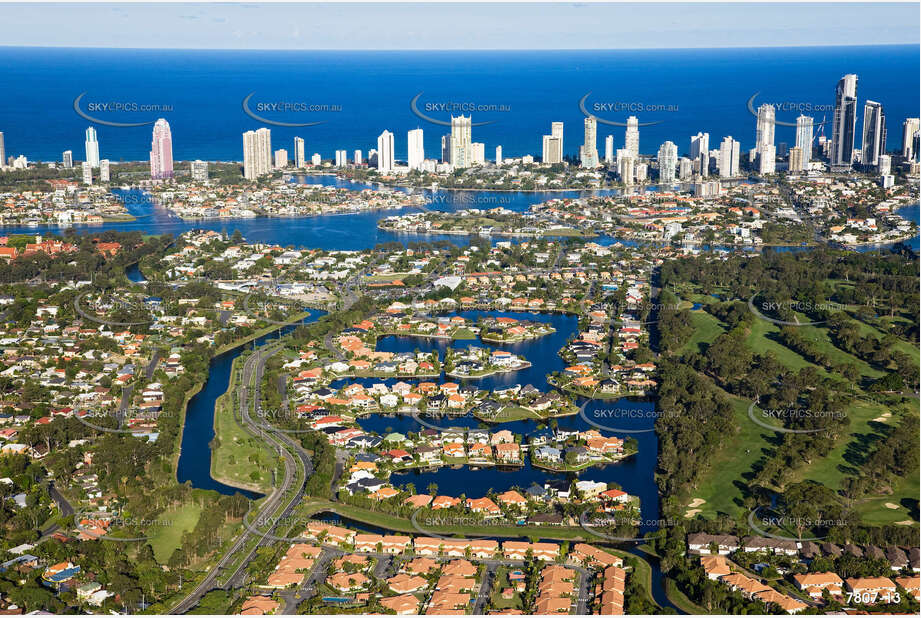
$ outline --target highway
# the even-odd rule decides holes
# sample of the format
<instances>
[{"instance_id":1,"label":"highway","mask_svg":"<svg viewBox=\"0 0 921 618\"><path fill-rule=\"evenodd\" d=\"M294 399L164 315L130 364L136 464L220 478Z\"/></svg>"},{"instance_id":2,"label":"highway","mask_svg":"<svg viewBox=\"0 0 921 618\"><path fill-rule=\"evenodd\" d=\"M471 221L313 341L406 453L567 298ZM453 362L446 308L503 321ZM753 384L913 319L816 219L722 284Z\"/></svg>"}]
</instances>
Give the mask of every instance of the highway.
<instances>
[{"instance_id":1,"label":"highway","mask_svg":"<svg viewBox=\"0 0 921 618\"><path fill-rule=\"evenodd\" d=\"M285 472L283 482L273 490L254 517L248 521L271 521L269 528L261 533L250 527L245 527L242 533L198 585L185 597L169 610L168 614L182 614L193 608L207 592L218 587L218 578L241 553L252 537L259 536L259 542L249 550L227 579L226 587L237 581L254 553L281 520L291 512L303 495L304 483L313 466L308 457L299 447L293 447L293 441L279 432L267 432L251 421L247 385L253 384L253 405L259 405L259 387L266 360L280 348L275 344L260 349L247 358L243 365L239 401L239 407L242 421L256 434L266 439L284 454ZM301 484L294 496L279 508L298 476ZM290 456L289 448L293 448L300 456L296 459Z\"/></svg>"}]
</instances>

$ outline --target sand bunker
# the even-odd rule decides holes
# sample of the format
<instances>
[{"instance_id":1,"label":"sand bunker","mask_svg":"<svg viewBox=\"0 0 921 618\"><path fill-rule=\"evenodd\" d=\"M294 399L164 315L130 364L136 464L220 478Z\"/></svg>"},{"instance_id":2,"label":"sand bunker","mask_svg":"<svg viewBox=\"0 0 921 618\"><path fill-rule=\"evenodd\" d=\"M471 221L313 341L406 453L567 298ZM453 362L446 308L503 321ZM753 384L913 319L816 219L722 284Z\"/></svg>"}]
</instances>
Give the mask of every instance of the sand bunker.
<instances>
[{"instance_id":1,"label":"sand bunker","mask_svg":"<svg viewBox=\"0 0 921 618\"><path fill-rule=\"evenodd\" d=\"M889 509L896 509L900 508L899 505L890 502L886 502L884 506Z\"/></svg>"},{"instance_id":2,"label":"sand bunker","mask_svg":"<svg viewBox=\"0 0 921 618\"><path fill-rule=\"evenodd\" d=\"M687 511L686 512L684 516L686 518L691 518L695 516L697 514L701 512L701 509L691 509Z\"/></svg>"},{"instance_id":3,"label":"sand bunker","mask_svg":"<svg viewBox=\"0 0 921 618\"><path fill-rule=\"evenodd\" d=\"M693 509L705 503L707 501L706 500L699 498L694 498L691 503L688 504L689 508Z\"/></svg>"}]
</instances>

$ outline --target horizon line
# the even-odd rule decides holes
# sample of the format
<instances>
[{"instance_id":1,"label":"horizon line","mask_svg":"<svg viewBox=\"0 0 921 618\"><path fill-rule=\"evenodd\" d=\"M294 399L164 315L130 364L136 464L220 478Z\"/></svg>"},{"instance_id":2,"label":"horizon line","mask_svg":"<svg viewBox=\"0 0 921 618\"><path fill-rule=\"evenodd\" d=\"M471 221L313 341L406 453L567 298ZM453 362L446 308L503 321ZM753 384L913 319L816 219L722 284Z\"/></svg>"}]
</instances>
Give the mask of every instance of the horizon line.
<instances>
[{"instance_id":1,"label":"horizon line","mask_svg":"<svg viewBox=\"0 0 921 618\"><path fill-rule=\"evenodd\" d=\"M588 47L580 48L486 48L459 47L455 48L294 48L218 47L133 47L74 45L14 45L0 44L0 49L61 49L106 50L209 51L239 51L318 52L556 52L589 51L599 52L612 51L662 51L752 49L808 49L831 48L849 48L921 46L921 42L902 42L896 43L846 44L800 44L778 45L737 45L682 47L623 47L601 48Z\"/></svg>"}]
</instances>

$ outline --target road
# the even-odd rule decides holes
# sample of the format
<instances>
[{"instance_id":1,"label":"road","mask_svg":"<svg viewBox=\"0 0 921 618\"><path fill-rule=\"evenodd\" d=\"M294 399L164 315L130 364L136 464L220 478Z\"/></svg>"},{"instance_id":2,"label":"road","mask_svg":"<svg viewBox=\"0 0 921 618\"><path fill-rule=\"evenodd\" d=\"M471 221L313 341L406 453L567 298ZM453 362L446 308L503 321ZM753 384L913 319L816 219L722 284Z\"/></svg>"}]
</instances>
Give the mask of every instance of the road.
<instances>
[{"instance_id":1,"label":"road","mask_svg":"<svg viewBox=\"0 0 921 618\"><path fill-rule=\"evenodd\" d=\"M478 594L473 606L472 615L484 615L486 606L489 600L491 591L494 583L495 573L498 564L492 562L486 564L486 568L483 574L480 584Z\"/></svg>"},{"instance_id":2,"label":"road","mask_svg":"<svg viewBox=\"0 0 921 618\"><path fill-rule=\"evenodd\" d=\"M207 592L217 587L218 577L241 552L252 537L259 535L261 540L248 553L226 581L230 584L239 579L249 560L259 546L274 529L277 524L273 524L263 534L247 527L212 568L203 580L185 597L169 610L168 614L182 614L193 608ZM295 492L295 497L278 513L279 506L293 485L298 465L307 470L304 460L299 457L297 462L291 456L284 456L285 474L282 484L275 488L260 508L258 514L249 521L278 521L284 518L301 498L303 490L303 483L306 476L302 476L299 491ZM267 358L279 350L277 345L258 350L247 358L243 365L240 392L240 406L241 418L245 424L257 429L253 431L287 453L282 444L286 441L272 432L266 432L261 428L253 424L249 414L249 404L246 385L252 384L256 378L260 380ZM256 381L253 399L254 404L258 402L258 393L259 381Z\"/></svg>"}]
</instances>

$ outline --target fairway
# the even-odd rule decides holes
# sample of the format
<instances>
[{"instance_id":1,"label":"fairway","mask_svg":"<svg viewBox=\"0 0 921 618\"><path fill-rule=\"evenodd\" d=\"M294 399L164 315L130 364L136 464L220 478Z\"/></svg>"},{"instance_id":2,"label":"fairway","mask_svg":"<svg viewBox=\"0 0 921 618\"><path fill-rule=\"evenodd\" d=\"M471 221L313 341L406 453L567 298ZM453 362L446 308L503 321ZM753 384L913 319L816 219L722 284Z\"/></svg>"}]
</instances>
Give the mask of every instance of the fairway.
<instances>
[{"instance_id":1,"label":"fairway","mask_svg":"<svg viewBox=\"0 0 921 618\"><path fill-rule=\"evenodd\" d=\"M725 332L725 326L716 318L705 311L698 309L691 312L691 320L694 331L687 343L681 348L680 352L698 352L702 353L706 346L713 342L719 335Z\"/></svg>"},{"instance_id":2,"label":"fairway","mask_svg":"<svg viewBox=\"0 0 921 618\"><path fill-rule=\"evenodd\" d=\"M733 404L734 417L740 428L740 432L734 436L730 444L726 445L710 464L706 473L702 475L700 483L696 489L691 490L683 507L693 498L700 498L707 501L697 507L704 518L713 519L721 512L737 519L746 514L742 502L744 497L741 487L749 485L752 467L763 454L763 449L769 446L766 439L770 437L770 432L754 423L748 416L750 401L727 395Z\"/></svg>"}]
</instances>

